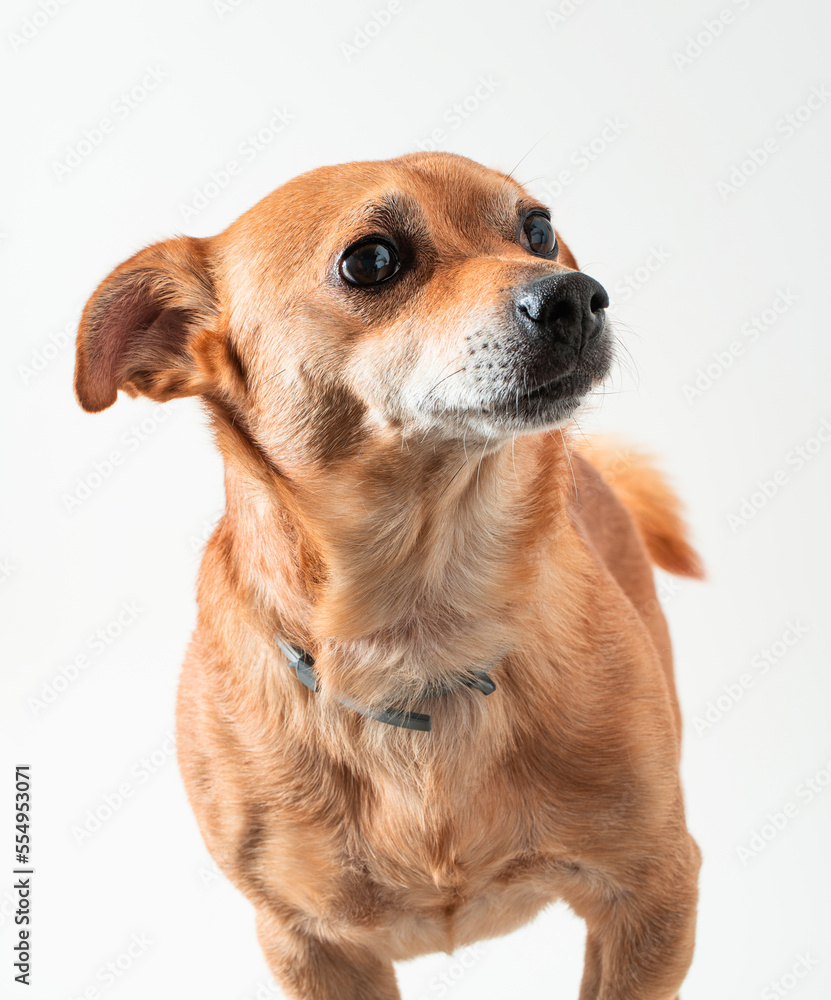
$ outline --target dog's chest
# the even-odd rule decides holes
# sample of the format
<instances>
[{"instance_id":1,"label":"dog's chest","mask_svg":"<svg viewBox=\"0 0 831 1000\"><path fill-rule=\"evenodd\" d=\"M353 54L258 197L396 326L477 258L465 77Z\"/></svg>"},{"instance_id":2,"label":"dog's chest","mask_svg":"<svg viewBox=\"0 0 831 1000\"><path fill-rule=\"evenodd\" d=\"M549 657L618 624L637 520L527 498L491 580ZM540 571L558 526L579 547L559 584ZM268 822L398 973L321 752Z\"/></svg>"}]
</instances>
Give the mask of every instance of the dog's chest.
<instances>
[{"instance_id":1,"label":"dog's chest","mask_svg":"<svg viewBox=\"0 0 831 1000\"><path fill-rule=\"evenodd\" d=\"M422 783L405 784L383 781L376 783L352 822L341 826L336 842L341 852L324 896L318 900L318 910L334 938L357 943L363 934L385 937L390 956L401 958L425 951L446 950L518 927L558 895L558 886L569 872L533 840L530 817L524 815L507 788L445 787L431 791Z\"/></svg>"}]
</instances>

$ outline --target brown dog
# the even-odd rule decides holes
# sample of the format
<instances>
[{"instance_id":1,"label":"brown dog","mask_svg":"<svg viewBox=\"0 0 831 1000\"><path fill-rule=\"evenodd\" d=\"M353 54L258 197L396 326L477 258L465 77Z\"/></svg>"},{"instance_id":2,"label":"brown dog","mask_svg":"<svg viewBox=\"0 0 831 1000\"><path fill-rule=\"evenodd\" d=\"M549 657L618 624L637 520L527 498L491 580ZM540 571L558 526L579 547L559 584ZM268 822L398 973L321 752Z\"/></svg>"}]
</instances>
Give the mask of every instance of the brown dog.
<instances>
[{"instance_id":1,"label":"brown dog","mask_svg":"<svg viewBox=\"0 0 831 1000\"><path fill-rule=\"evenodd\" d=\"M199 394L208 406L226 465L227 509L206 550L199 581L199 619L181 679L178 712L180 766L206 843L220 867L257 908L259 937L273 973L290 997L312 1000L389 1000L399 996L392 962L509 932L559 898L588 922L582 1000L667 1000L676 996L693 950L699 852L686 829L678 771L680 726L667 628L656 597L649 559L678 574L701 575L672 495L648 463L631 453L571 447L562 426L609 367L611 344L604 288L582 273L539 205L511 178L452 154L416 154L385 162L356 163L313 171L283 185L214 239L179 238L151 246L122 264L100 285L85 309L78 337L76 391L82 407L95 412L114 403L119 389L160 400Z\"/></svg>"}]
</instances>

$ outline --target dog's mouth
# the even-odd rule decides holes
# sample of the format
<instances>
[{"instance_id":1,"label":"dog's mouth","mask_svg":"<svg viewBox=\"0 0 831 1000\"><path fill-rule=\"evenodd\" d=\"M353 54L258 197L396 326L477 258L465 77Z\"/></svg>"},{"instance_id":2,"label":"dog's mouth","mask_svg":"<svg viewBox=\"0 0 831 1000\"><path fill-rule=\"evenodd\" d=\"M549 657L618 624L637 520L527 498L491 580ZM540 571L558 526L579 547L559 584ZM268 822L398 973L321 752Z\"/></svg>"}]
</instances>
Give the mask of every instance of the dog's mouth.
<instances>
[{"instance_id":1,"label":"dog's mouth","mask_svg":"<svg viewBox=\"0 0 831 1000\"><path fill-rule=\"evenodd\" d=\"M560 423L568 419L591 392L607 375L611 364L611 351L609 338L604 337L590 353L581 354L571 369L558 374L542 374L529 388L527 372L521 383L512 389L501 389L493 398L482 405L479 411L484 418L513 429L532 428Z\"/></svg>"},{"instance_id":2,"label":"dog's mouth","mask_svg":"<svg viewBox=\"0 0 831 1000\"><path fill-rule=\"evenodd\" d=\"M501 416L532 424L561 421L572 414L592 389L594 380L585 373L575 371L566 375L555 378L529 390L518 389L512 394L503 396L489 404L482 407L482 412L497 417Z\"/></svg>"},{"instance_id":3,"label":"dog's mouth","mask_svg":"<svg viewBox=\"0 0 831 1000\"><path fill-rule=\"evenodd\" d=\"M525 403L532 404L538 400L561 400L571 398L581 398L591 390L592 379L584 373L572 372L565 375L554 378L524 393Z\"/></svg>"},{"instance_id":4,"label":"dog's mouth","mask_svg":"<svg viewBox=\"0 0 831 1000\"><path fill-rule=\"evenodd\" d=\"M495 351L479 352L473 360L439 379L435 386L462 387L459 393L429 392L419 400L420 426L428 425L452 436L468 439L470 435L494 443L512 434L538 431L567 423L588 395L604 380L610 369L613 355L613 335L609 327L579 350L543 343L530 344L525 340L512 340L501 337Z\"/></svg>"}]
</instances>

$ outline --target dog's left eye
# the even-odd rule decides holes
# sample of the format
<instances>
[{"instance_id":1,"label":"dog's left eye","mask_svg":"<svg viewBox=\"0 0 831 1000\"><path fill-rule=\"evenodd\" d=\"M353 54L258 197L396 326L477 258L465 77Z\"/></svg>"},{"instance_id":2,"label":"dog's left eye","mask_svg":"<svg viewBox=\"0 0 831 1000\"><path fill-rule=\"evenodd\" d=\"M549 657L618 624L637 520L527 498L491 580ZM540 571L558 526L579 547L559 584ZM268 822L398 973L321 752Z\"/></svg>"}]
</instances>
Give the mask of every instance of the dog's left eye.
<instances>
[{"instance_id":1,"label":"dog's left eye","mask_svg":"<svg viewBox=\"0 0 831 1000\"><path fill-rule=\"evenodd\" d=\"M347 251L340 263L340 273L343 279L356 286L377 285L391 278L399 269L400 263L393 247L387 243L375 241L369 241Z\"/></svg>"},{"instance_id":2,"label":"dog's left eye","mask_svg":"<svg viewBox=\"0 0 831 1000\"><path fill-rule=\"evenodd\" d=\"M521 237L521 243L534 254L543 255L550 255L557 250L557 240L552 224L546 216L539 214L531 214L524 220Z\"/></svg>"}]
</instances>

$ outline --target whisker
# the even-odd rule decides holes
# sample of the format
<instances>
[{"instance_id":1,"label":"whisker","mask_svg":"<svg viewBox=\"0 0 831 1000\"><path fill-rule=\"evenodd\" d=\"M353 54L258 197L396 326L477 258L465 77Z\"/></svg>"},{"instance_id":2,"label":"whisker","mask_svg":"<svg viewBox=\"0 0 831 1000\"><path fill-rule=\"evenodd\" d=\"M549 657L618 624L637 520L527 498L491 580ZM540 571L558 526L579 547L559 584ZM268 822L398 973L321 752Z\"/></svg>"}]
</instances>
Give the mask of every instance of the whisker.
<instances>
[{"instance_id":1,"label":"whisker","mask_svg":"<svg viewBox=\"0 0 831 1000\"><path fill-rule=\"evenodd\" d=\"M514 167L507 175L507 177L512 179L515 172L528 156L547 136L551 134L550 130L541 135L536 141L521 158Z\"/></svg>"},{"instance_id":2,"label":"whisker","mask_svg":"<svg viewBox=\"0 0 831 1000\"><path fill-rule=\"evenodd\" d=\"M273 374L273 375L254 386L254 388L258 388L259 386L267 383L282 374L288 369L285 368L281 370Z\"/></svg>"},{"instance_id":3,"label":"whisker","mask_svg":"<svg viewBox=\"0 0 831 1000\"><path fill-rule=\"evenodd\" d=\"M576 494L577 488L576 479L574 475L573 467L571 459L571 454L566 444L563 432L562 427L559 427L558 430L561 438L562 446L567 458Z\"/></svg>"},{"instance_id":4,"label":"whisker","mask_svg":"<svg viewBox=\"0 0 831 1000\"><path fill-rule=\"evenodd\" d=\"M477 471L476 484L477 496L479 491L479 477L481 466L484 456L486 449L490 441L490 435L489 433L487 439L483 447L477 467Z\"/></svg>"},{"instance_id":5,"label":"whisker","mask_svg":"<svg viewBox=\"0 0 831 1000\"><path fill-rule=\"evenodd\" d=\"M437 499L436 503L438 502L455 479L463 469L467 463L467 459L466 459L459 468L454 474L442 490Z\"/></svg>"},{"instance_id":6,"label":"whisker","mask_svg":"<svg viewBox=\"0 0 831 1000\"><path fill-rule=\"evenodd\" d=\"M466 369L462 368L450 373L439 380L424 396L422 401L426 400L438 386L440 384L454 375L462 372Z\"/></svg>"}]
</instances>

